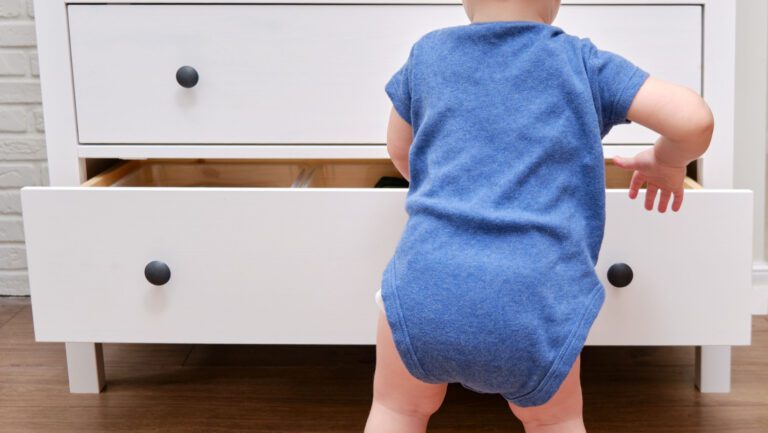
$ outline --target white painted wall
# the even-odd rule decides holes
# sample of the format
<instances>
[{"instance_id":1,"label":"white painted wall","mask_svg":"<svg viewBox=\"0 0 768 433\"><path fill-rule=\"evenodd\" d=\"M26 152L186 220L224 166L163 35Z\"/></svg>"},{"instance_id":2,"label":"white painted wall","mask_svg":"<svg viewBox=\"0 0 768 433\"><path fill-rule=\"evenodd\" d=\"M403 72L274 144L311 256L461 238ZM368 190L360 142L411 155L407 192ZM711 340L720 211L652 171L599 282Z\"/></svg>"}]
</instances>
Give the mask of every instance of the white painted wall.
<instances>
[{"instance_id":1,"label":"white painted wall","mask_svg":"<svg viewBox=\"0 0 768 433\"><path fill-rule=\"evenodd\" d=\"M736 187L752 189L755 193L754 256L756 261L765 261L766 241L766 225L765 214L766 192L766 150L768 115L767 105L768 99L768 2L764 0L738 0L737 11L736 89L735 176L734 182Z\"/></svg>"},{"instance_id":2,"label":"white painted wall","mask_svg":"<svg viewBox=\"0 0 768 433\"><path fill-rule=\"evenodd\" d=\"M764 314L768 313L768 264L766 253L768 226L766 220L766 198L768 182L766 171L768 136L768 2L764 0L738 0L737 8L736 93L735 153L734 164L734 186L738 188L746 188L754 191L754 236L753 249L754 257L755 313Z\"/></svg>"},{"instance_id":3,"label":"white painted wall","mask_svg":"<svg viewBox=\"0 0 768 433\"><path fill-rule=\"evenodd\" d=\"M39 78L33 8L32 0L0 0L0 295L24 295L29 293L26 256L19 193L19 187L30 185L45 185L48 181Z\"/></svg>"}]
</instances>

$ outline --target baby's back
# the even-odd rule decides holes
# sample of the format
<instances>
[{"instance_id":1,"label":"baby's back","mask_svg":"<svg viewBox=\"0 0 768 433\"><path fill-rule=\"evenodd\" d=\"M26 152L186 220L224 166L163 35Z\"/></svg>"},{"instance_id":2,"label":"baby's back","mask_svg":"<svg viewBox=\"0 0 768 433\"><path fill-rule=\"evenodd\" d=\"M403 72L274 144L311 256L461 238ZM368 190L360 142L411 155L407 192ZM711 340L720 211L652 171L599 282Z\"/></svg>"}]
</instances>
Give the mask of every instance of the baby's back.
<instances>
[{"instance_id":1,"label":"baby's back","mask_svg":"<svg viewBox=\"0 0 768 433\"><path fill-rule=\"evenodd\" d=\"M499 21L444 28L428 33L413 46L407 62L385 86L396 110L414 129L409 158L411 183L406 203L409 218L396 251L383 275L382 294L395 341L411 374L428 382L459 382L480 392L500 392L523 403L538 400L567 374L604 299L604 290L594 271L603 235L605 184L601 139L613 125L626 122L626 111L647 74L618 55L596 49L589 40L572 37L556 27L540 23Z\"/></svg>"}]
</instances>

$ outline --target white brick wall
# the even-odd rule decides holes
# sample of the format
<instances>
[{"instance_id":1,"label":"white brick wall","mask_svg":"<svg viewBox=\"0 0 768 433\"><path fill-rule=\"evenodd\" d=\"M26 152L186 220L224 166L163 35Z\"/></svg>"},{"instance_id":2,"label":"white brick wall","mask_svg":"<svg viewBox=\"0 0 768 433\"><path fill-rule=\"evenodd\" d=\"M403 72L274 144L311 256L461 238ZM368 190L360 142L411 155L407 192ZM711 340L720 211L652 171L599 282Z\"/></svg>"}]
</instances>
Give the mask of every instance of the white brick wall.
<instances>
[{"instance_id":1,"label":"white brick wall","mask_svg":"<svg viewBox=\"0 0 768 433\"><path fill-rule=\"evenodd\" d=\"M19 188L28 185L43 185L48 183L44 135L34 21L33 0L0 0L0 295L25 295L29 293L29 288L26 269L26 256L20 207Z\"/></svg>"}]
</instances>

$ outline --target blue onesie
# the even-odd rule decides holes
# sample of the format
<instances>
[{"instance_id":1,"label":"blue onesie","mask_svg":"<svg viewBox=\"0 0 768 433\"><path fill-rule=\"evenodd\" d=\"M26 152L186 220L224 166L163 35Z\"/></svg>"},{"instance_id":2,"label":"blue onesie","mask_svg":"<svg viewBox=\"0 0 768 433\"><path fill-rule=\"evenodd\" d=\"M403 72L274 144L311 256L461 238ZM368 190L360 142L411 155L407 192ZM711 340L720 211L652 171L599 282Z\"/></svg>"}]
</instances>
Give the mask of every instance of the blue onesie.
<instances>
[{"instance_id":1,"label":"blue onesie","mask_svg":"<svg viewBox=\"0 0 768 433\"><path fill-rule=\"evenodd\" d=\"M458 383L477 392L501 394L505 399L523 407L541 405L553 397L578 356L606 295L594 269L603 238L605 213L605 176L601 139L614 125L625 123L629 105L648 74L617 54L597 49L590 40L575 37L552 25L524 21L493 21L441 28L425 34L412 46L407 61L384 86L398 114L413 127L414 137L409 156L411 182L405 205L409 218L393 255L382 275L381 295L398 352L411 375L427 383Z\"/></svg>"}]
</instances>

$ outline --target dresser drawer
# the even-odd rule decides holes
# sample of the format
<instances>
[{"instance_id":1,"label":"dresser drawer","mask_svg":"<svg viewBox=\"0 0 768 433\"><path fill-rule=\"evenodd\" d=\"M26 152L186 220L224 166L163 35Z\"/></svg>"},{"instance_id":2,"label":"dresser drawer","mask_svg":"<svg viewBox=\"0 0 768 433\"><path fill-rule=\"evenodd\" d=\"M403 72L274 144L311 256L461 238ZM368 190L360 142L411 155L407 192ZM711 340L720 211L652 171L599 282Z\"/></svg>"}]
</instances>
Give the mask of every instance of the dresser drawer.
<instances>
[{"instance_id":1,"label":"dresser drawer","mask_svg":"<svg viewBox=\"0 0 768 433\"><path fill-rule=\"evenodd\" d=\"M588 345L719 345L750 344L751 328L752 264L752 212L753 194L751 190L701 189L689 181L694 188L685 190L684 202L679 212L650 212L644 209L645 190L641 190L634 202L627 198L627 189L608 189L606 196L606 224L603 242L596 269L605 288L605 303L587 339ZM631 283L623 287L614 286L607 278L610 269L620 270L625 263L632 271Z\"/></svg>"},{"instance_id":2,"label":"dresser drawer","mask_svg":"<svg viewBox=\"0 0 768 433\"><path fill-rule=\"evenodd\" d=\"M229 5L72 5L68 7L79 140L83 143L384 143L389 104L383 85L406 58L411 44L423 34L435 28L466 23L467 19L460 5ZM176 82L176 71L185 64L196 69L200 80L193 88L185 88Z\"/></svg>"},{"instance_id":3,"label":"dresser drawer","mask_svg":"<svg viewBox=\"0 0 768 433\"><path fill-rule=\"evenodd\" d=\"M336 169L319 170L342 175L322 188L302 188L309 173L305 162L131 161L93 178L78 188L24 188L23 201L36 337L42 341L253 343L297 344L370 343L374 339L376 306L373 298L385 266L393 251L406 218L403 206L406 190L358 188L375 184L380 177L397 173L389 160L340 163ZM149 283L144 268L153 260L166 264L171 278L161 286ZM333 188L341 179L347 188Z\"/></svg>"},{"instance_id":4,"label":"dresser drawer","mask_svg":"<svg viewBox=\"0 0 768 433\"><path fill-rule=\"evenodd\" d=\"M74 4L68 6L71 56L79 142L86 144L133 143L161 144L244 143L256 144L277 143L384 144L389 105L383 85L407 58L409 48L420 36L434 29L469 23L461 4L238 4L108 4ZM690 5L564 5L555 24L576 35L591 37L599 46L621 53L655 75L699 90L701 86L701 7ZM605 143L651 143L656 135L633 124L610 133ZM192 88L177 83L177 71L185 65L194 68L198 79ZM188 86L194 82L189 75L180 80Z\"/></svg>"},{"instance_id":5,"label":"dresser drawer","mask_svg":"<svg viewBox=\"0 0 768 433\"><path fill-rule=\"evenodd\" d=\"M40 341L366 344L374 342L376 306L372 298L406 221L404 188L371 188L384 176L400 177L390 161L278 161L153 160L127 162L96 176L79 187L28 187L21 191L36 337ZM682 211L660 214L643 210L641 202L626 198L629 173L607 164L607 220L604 242L597 268L606 289L606 301L589 338L589 344L744 344L749 341L750 245L751 191L701 189L689 179ZM633 271L633 280L625 287L613 287L605 277L610 265L625 262ZM163 262L146 276L146 266L153 261Z\"/></svg>"}]
</instances>

